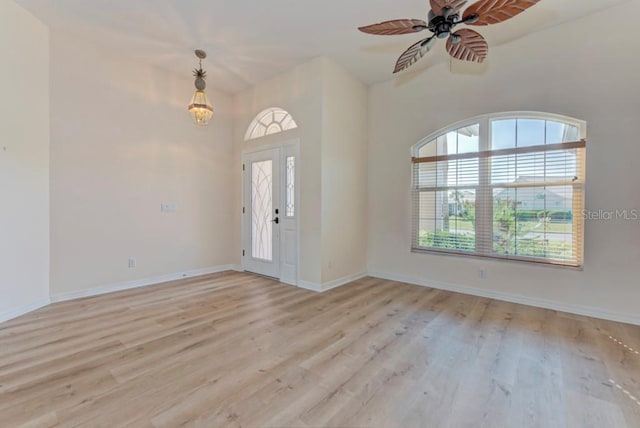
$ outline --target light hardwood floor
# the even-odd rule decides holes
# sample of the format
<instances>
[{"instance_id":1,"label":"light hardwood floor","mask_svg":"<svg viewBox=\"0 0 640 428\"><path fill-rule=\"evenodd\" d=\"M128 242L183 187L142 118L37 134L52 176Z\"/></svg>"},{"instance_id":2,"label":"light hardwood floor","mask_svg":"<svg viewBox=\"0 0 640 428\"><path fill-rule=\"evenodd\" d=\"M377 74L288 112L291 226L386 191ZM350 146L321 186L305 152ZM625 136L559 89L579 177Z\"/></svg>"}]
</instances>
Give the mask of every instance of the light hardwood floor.
<instances>
[{"instance_id":1,"label":"light hardwood floor","mask_svg":"<svg viewBox=\"0 0 640 428\"><path fill-rule=\"evenodd\" d=\"M247 274L227 272L213 275L53 305L0 325L0 426L174 427L178 426L307 427L313 426L370 427L640 427L640 371L640 327L621 324L371 278L366 278L321 295Z\"/></svg>"}]
</instances>

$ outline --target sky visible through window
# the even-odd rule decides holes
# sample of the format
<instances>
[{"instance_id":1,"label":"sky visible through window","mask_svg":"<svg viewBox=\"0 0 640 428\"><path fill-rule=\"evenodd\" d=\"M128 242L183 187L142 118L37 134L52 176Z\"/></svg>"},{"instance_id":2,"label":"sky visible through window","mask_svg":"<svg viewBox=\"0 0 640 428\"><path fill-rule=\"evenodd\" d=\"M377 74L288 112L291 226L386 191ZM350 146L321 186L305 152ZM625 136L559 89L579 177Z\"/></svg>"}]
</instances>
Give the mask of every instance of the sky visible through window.
<instances>
[{"instance_id":1,"label":"sky visible through window","mask_svg":"<svg viewBox=\"0 0 640 428\"><path fill-rule=\"evenodd\" d=\"M526 147L575 141L579 140L579 129L575 126L547 120L535 119L504 119L491 121L491 150L509 149L519 147ZM479 152L479 125L471 125L447 133L428 143L420 149L419 156L437 156ZM517 175L535 176L539 174L547 175L549 171L545 174L545 154L539 154L540 160L537 166L533 164L517 172L515 156L499 165L495 164L492 173L492 182L512 182L518 179ZM478 167L478 160L451 161L448 168L447 179L448 184L468 185L473 186L477 185ZM566 169L562 171L554 171L563 176L575 175L575 170ZM551 155L547 154L546 159L547 163L554 160L549 156L558 156L558 154ZM570 153L560 155L565 156L576 157ZM575 162L563 162L564 166ZM504 165L508 163L513 165Z\"/></svg>"},{"instance_id":2,"label":"sky visible through window","mask_svg":"<svg viewBox=\"0 0 640 428\"><path fill-rule=\"evenodd\" d=\"M534 146L544 144L551 144L574 141L578 140L578 128L574 126L556 122L537 119L506 119L492 121L492 149L505 149L517 147L521 147Z\"/></svg>"},{"instance_id":3,"label":"sky visible through window","mask_svg":"<svg viewBox=\"0 0 640 428\"><path fill-rule=\"evenodd\" d=\"M416 203L419 208L417 236L418 247L431 248L451 248L464 251L476 251L476 233L479 229L483 248L491 244L494 254L512 255L571 260L575 258L573 240L574 183L578 180L578 150L555 148L526 153L493 153L488 157L478 157L420 162L415 166L417 185ZM499 118L461 127L443 134L419 147L417 155L423 158L576 142L581 138L578 126L551 120L531 118ZM476 208L482 211L482 223L476 224ZM487 125L488 140L481 139ZM489 200L484 192L478 196L478 191L489 191Z\"/></svg>"}]
</instances>

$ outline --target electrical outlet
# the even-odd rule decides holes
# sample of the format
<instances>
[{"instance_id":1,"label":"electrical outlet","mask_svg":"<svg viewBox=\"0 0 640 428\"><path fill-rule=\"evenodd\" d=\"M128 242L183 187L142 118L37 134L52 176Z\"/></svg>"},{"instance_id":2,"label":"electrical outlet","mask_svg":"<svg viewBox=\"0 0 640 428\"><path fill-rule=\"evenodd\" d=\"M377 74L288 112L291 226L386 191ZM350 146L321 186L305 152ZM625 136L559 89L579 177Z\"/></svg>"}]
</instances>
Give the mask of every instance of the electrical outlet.
<instances>
[{"instance_id":1,"label":"electrical outlet","mask_svg":"<svg viewBox=\"0 0 640 428\"><path fill-rule=\"evenodd\" d=\"M128 268L135 268L136 266L136 259L132 258L131 258L129 259L128 260Z\"/></svg>"},{"instance_id":2,"label":"electrical outlet","mask_svg":"<svg viewBox=\"0 0 640 428\"><path fill-rule=\"evenodd\" d=\"M487 272L485 268L481 268L480 270L479 268L478 274L480 278L485 279L487 276Z\"/></svg>"}]
</instances>

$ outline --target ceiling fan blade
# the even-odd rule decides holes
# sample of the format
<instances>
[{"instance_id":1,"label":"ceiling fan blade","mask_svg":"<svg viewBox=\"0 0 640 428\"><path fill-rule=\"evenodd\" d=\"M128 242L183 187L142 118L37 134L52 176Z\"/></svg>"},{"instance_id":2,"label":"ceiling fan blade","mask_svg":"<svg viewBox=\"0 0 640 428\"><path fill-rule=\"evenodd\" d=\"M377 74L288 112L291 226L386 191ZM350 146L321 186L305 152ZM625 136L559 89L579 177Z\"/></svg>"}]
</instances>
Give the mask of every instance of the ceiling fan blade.
<instances>
[{"instance_id":1,"label":"ceiling fan blade","mask_svg":"<svg viewBox=\"0 0 640 428\"><path fill-rule=\"evenodd\" d=\"M541 0L480 0L470 6L465 10L463 20L469 19L468 24L482 26L499 23L514 17L539 2ZM474 14L479 18L476 20L471 19Z\"/></svg>"},{"instance_id":2,"label":"ceiling fan blade","mask_svg":"<svg viewBox=\"0 0 640 428\"><path fill-rule=\"evenodd\" d=\"M431 9L436 16L440 16L444 15L443 9L448 6L451 10L451 14L458 13L461 9L467 2L467 0L430 0Z\"/></svg>"},{"instance_id":3,"label":"ceiling fan blade","mask_svg":"<svg viewBox=\"0 0 640 428\"><path fill-rule=\"evenodd\" d=\"M452 36L448 39L446 47L448 52L452 57L460 60L476 62L482 63L486 58L488 54L488 45L483 36L473 30L467 29L462 29L452 34Z\"/></svg>"},{"instance_id":4,"label":"ceiling fan blade","mask_svg":"<svg viewBox=\"0 0 640 428\"><path fill-rule=\"evenodd\" d=\"M394 74L404 70L408 68L414 64L426 54L433 46L437 40L436 36L432 36L432 37L422 40L413 45L406 50L399 58L397 62L394 70Z\"/></svg>"},{"instance_id":5,"label":"ceiling fan blade","mask_svg":"<svg viewBox=\"0 0 640 428\"><path fill-rule=\"evenodd\" d=\"M399 20L392 20L357 28L361 31L365 33L379 35L396 35L414 33L427 29L427 24L424 20L410 19L403 19Z\"/></svg>"}]
</instances>

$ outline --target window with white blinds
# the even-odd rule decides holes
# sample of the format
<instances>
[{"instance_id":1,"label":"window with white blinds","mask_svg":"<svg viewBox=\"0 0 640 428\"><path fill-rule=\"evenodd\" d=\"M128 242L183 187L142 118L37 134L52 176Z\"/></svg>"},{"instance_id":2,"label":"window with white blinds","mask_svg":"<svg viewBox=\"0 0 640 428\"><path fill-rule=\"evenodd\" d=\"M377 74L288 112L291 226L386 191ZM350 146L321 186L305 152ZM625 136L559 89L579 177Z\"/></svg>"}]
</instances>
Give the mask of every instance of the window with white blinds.
<instances>
[{"instance_id":1,"label":"window with white blinds","mask_svg":"<svg viewBox=\"0 0 640 428\"><path fill-rule=\"evenodd\" d=\"M586 126L584 122L551 114L527 113L498 114L480 117L452 126L425 139L414 147L412 160L413 174L413 214L412 247L414 251L431 251L581 267L583 260L583 221L585 174Z\"/></svg>"}]
</instances>

